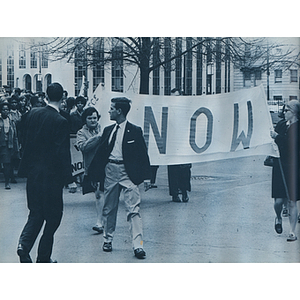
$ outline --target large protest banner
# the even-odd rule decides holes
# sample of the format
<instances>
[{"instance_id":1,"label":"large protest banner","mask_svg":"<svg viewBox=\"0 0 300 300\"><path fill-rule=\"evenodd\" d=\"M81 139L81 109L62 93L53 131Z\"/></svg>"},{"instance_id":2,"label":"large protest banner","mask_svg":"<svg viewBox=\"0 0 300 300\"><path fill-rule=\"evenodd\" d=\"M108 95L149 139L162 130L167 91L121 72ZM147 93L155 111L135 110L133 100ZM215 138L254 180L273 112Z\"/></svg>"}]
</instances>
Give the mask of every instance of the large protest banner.
<instances>
[{"instance_id":1,"label":"large protest banner","mask_svg":"<svg viewBox=\"0 0 300 300\"><path fill-rule=\"evenodd\" d=\"M110 100L114 97L124 96L132 100L132 106L127 118L131 122L142 127L152 165L162 165L186 163L192 163L231 158L258 155L269 155L278 156L278 150L270 136L270 131L273 127L271 118L268 108L264 90L262 86L224 94L197 96L166 96L144 95L129 93L122 93L107 91L103 85L99 85L93 96L88 102L87 106L95 106L101 115L100 122L102 129L112 123L109 118Z\"/></svg>"}]
</instances>

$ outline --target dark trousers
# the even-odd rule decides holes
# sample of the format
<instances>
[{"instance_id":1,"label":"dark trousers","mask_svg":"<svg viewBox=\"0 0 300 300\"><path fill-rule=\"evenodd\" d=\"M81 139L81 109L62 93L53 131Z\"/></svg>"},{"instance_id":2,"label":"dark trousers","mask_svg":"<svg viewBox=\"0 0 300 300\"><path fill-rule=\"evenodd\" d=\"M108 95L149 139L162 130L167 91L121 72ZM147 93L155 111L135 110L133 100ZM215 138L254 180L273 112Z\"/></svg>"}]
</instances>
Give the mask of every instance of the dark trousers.
<instances>
[{"instance_id":1,"label":"dark trousers","mask_svg":"<svg viewBox=\"0 0 300 300\"><path fill-rule=\"evenodd\" d=\"M181 190L183 194L187 191L191 191L191 182L190 184L191 176L191 164L183 164L179 165L168 165L168 175L169 191L169 195L174 196L178 195L178 191Z\"/></svg>"},{"instance_id":2,"label":"dark trousers","mask_svg":"<svg viewBox=\"0 0 300 300\"><path fill-rule=\"evenodd\" d=\"M156 180L157 171L159 167L160 166L154 165L152 166L150 166L151 173L150 182L151 184L155 184Z\"/></svg>"},{"instance_id":3,"label":"dark trousers","mask_svg":"<svg viewBox=\"0 0 300 300\"><path fill-rule=\"evenodd\" d=\"M29 211L28 219L21 234L19 241L27 251L30 252L43 225L45 224L43 232L39 242L37 260L44 262L49 261L52 253L54 238L54 234L59 226L62 218L63 212L62 189L62 185L57 183L52 180L47 181L43 180L37 181L35 177L27 179L26 193L27 191L27 200Z\"/></svg>"},{"instance_id":4,"label":"dark trousers","mask_svg":"<svg viewBox=\"0 0 300 300\"><path fill-rule=\"evenodd\" d=\"M10 180L11 177L12 179L13 168L12 170L11 163L3 163L3 172L5 180L5 184L8 184Z\"/></svg>"}]
</instances>

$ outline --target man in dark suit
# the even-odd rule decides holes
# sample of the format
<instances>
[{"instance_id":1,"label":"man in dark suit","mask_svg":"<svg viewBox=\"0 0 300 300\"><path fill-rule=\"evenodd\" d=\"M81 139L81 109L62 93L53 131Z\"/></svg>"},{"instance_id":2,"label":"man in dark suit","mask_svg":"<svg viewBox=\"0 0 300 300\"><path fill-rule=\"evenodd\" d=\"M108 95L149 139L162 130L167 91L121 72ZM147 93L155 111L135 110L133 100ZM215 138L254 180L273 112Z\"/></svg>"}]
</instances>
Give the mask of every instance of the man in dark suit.
<instances>
[{"instance_id":1,"label":"man in dark suit","mask_svg":"<svg viewBox=\"0 0 300 300\"><path fill-rule=\"evenodd\" d=\"M107 252L112 251L112 241L116 225L117 213L120 195L123 195L124 200L127 212L127 219L130 223L130 228L134 252L135 256L140 259L145 258L146 255L143 249L143 238L141 217L139 212L141 199L138 185L145 180L145 190L149 189L150 185L150 164L146 145L143 136L142 129L128 122L126 117L130 109L130 100L124 97L111 98L110 119L116 121L116 124L109 126L104 129L100 146L89 168L88 173L92 181L99 181L104 179L104 195L105 197L103 210L104 228L104 239L103 250Z\"/></svg>"},{"instance_id":2,"label":"man in dark suit","mask_svg":"<svg viewBox=\"0 0 300 300\"><path fill-rule=\"evenodd\" d=\"M27 177L27 184L26 188L29 213L28 219L20 237L17 252L20 258L20 262L32 262L31 258L29 254L44 223L45 225L38 247L37 262L42 263L56 262L51 259L54 235L61 222L63 211L63 203L62 192L64 184L69 183L72 178L72 174L69 133L69 129L67 120L59 114L59 108L63 93L63 87L58 83L53 83L48 86L47 91L49 103L46 107L34 108L27 115L24 126L24 150L19 169L19 177Z\"/></svg>"}]
</instances>

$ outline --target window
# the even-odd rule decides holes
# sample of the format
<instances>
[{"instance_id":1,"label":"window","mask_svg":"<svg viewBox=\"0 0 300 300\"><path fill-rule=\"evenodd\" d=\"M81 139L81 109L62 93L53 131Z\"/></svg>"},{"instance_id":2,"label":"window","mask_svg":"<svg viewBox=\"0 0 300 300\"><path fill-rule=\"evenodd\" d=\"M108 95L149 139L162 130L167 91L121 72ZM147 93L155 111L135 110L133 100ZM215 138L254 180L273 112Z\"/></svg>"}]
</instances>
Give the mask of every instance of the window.
<instances>
[{"instance_id":1,"label":"window","mask_svg":"<svg viewBox=\"0 0 300 300\"><path fill-rule=\"evenodd\" d=\"M175 88L179 89L181 92L182 88L182 56L180 55L182 52L182 38L178 37L176 39L176 47L175 54L177 57L175 60Z\"/></svg>"},{"instance_id":2,"label":"window","mask_svg":"<svg viewBox=\"0 0 300 300\"><path fill-rule=\"evenodd\" d=\"M83 46L82 48L77 48L75 52L74 66L75 76L75 96L78 96L79 93L81 88L83 77L84 76L86 77L87 70L86 57L86 53Z\"/></svg>"},{"instance_id":3,"label":"window","mask_svg":"<svg viewBox=\"0 0 300 300\"><path fill-rule=\"evenodd\" d=\"M153 71L153 95L159 95L160 93L160 68L158 65ZM159 55L159 38L154 38L153 45L153 65L155 66L160 62Z\"/></svg>"},{"instance_id":4,"label":"window","mask_svg":"<svg viewBox=\"0 0 300 300\"><path fill-rule=\"evenodd\" d=\"M289 100L297 100L298 99L297 96L289 96Z\"/></svg>"},{"instance_id":5,"label":"window","mask_svg":"<svg viewBox=\"0 0 300 300\"><path fill-rule=\"evenodd\" d=\"M290 82L298 82L298 78L296 77L298 77L297 72L297 70L290 70Z\"/></svg>"},{"instance_id":6,"label":"window","mask_svg":"<svg viewBox=\"0 0 300 300\"><path fill-rule=\"evenodd\" d=\"M246 81L251 80L251 72L249 70L245 70L244 73L244 80Z\"/></svg>"},{"instance_id":7,"label":"window","mask_svg":"<svg viewBox=\"0 0 300 300\"><path fill-rule=\"evenodd\" d=\"M230 49L228 44L226 44L225 49L225 93L228 92L230 92Z\"/></svg>"},{"instance_id":8,"label":"window","mask_svg":"<svg viewBox=\"0 0 300 300\"><path fill-rule=\"evenodd\" d=\"M19 47L19 69L27 68L26 67L26 55L25 46L24 44L20 44Z\"/></svg>"},{"instance_id":9,"label":"window","mask_svg":"<svg viewBox=\"0 0 300 300\"><path fill-rule=\"evenodd\" d=\"M123 92L123 50L122 46L114 46L112 52L112 91Z\"/></svg>"},{"instance_id":10,"label":"window","mask_svg":"<svg viewBox=\"0 0 300 300\"><path fill-rule=\"evenodd\" d=\"M282 96L281 95L279 96L273 96L273 100L276 101L282 101Z\"/></svg>"},{"instance_id":11,"label":"window","mask_svg":"<svg viewBox=\"0 0 300 300\"><path fill-rule=\"evenodd\" d=\"M48 57L47 48L45 47L43 47L42 51L41 55L42 53L41 67L44 68L48 68Z\"/></svg>"},{"instance_id":12,"label":"window","mask_svg":"<svg viewBox=\"0 0 300 300\"><path fill-rule=\"evenodd\" d=\"M275 83L281 83L282 81L282 70L280 69L276 70L275 71Z\"/></svg>"},{"instance_id":13,"label":"window","mask_svg":"<svg viewBox=\"0 0 300 300\"><path fill-rule=\"evenodd\" d=\"M170 95L171 93L171 62L167 62L165 65L164 72L164 95ZM171 43L170 38L165 38L164 41L164 46L165 48L164 53L165 59L166 61L170 59L171 57Z\"/></svg>"},{"instance_id":14,"label":"window","mask_svg":"<svg viewBox=\"0 0 300 300\"><path fill-rule=\"evenodd\" d=\"M192 40L191 38L187 38L186 42L186 46L187 52L185 56L184 57L184 82L185 86L184 87L184 91L185 95L192 95L192 49L191 51L192 45Z\"/></svg>"},{"instance_id":15,"label":"window","mask_svg":"<svg viewBox=\"0 0 300 300\"><path fill-rule=\"evenodd\" d=\"M206 44L206 62L207 60L206 67L206 93L207 95L212 94L212 75L213 71L212 54L212 45L211 38L206 38L207 43Z\"/></svg>"},{"instance_id":16,"label":"window","mask_svg":"<svg viewBox=\"0 0 300 300\"><path fill-rule=\"evenodd\" d=\"M197 63L196 70L196 95L202 95L202 78L203 60L202 45L201 43L202 39L201 37L196 39L199 44L197 47L197 52L196 65Z\"/></svg>"},{"instance_id":17,"label":"window","mask_svg":"<svg viewBox=\"0 0 300 300\"><path fill-rule=\"evenodd\" d=\"M14 86L14 50L12 45L9 45L7 49L7 85L11 88L15 87Z\"/></svg>"},{"instance_id":18,"label":"window","mask_svg":"<svg viewBox=\"0 0 300 300\"><path fill-rule=\"evenodd\" d=\"M261 80L261 70L257 70L259 69L255 70L254 76L255 74L255 80Z\"/></svg>"},{"instance_id":19,"label":"window","mask_svg":"<svg viewBox=\"0 0 300 300\"><path fill-rule=\"evenodd\" d=\"M100 83L104 83L104 56L103 41L104 40L100 39L95 42L93 52L93 58L94 62L93 69L93 92L94 92Z\"/></svg>"},{"instance_id":20,"label":"window","mask_svg":"<svg viewBox=\"0 0 300 300\"><path fill-rule=\"evenodd\" d=\"M30 54L30 67L33 68L37 68L37 53L35 49L31 49Z\"/></svg>"},{"instance_id":21,"label":"window","mask_svg":"<svg viewBox=\"0 0 300 300\"><path fill-rule=\"evenodd\" d=\"M221 45L220 38L217 39L216 48L216 94L217 94L221 93Z\"/></svg>"}]
</instances>

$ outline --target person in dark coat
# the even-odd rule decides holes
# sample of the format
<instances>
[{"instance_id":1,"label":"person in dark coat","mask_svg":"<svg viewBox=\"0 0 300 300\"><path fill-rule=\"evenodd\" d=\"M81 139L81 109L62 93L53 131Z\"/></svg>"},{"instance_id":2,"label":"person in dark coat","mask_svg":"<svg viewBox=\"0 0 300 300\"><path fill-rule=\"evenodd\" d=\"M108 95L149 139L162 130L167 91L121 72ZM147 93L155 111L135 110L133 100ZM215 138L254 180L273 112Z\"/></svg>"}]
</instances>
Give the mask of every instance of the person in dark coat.
<instances>
[{"instance_id":1,"label":"person in dark coat","mask_svg":"<svg viewBox=\"0 0 300 300\"><path fill-rule=\"evenodd\" d=\"M288 199L286 197L286 193L281 171L279 158L273 158L272 179L272 189L271 187L272 198L274 198L274 209L276 214L275 223L275 230L278 234L282 234L282 216L287 217L288 215L287 203ZM278 115L282 118L276 125L274 131L279 134L285 134L287 127L286 121L284 115L284 111L285 107L284 105L282 112Z\"/></svg>"},{"instance_id":2,"label":"person in dark coat","mask_svg":"<svg viewBox=\"0 0 300 300\"><path fill-rule=\"evenodd\" d=\"M300 198L299 192L300 182L299 170L300 156L300 127L299 123L300 115L300 103L296 100L292 100L287 103L284 111L287 126L285 131L280 133L271 130L271 137L275 139L275 141L278 146L280 154L279 165L281 171L283 175L282 177L283 181L285 195L288 199L289 209L290 232L287 241L293 241L297 240L297 236L295 234L295 227L296 229L298 211L297 208L297 202Z\"/></svg>"},{"instance_id":3,"label":"person in dark coat","mask_svg":"<svg viewBox=\"0 0 300 300\"><path fill-rule=\"evenodd\" d=\"M14 121L9 118L9 102L2 102L0 105L0 114L1 112L0 121L0 164L3 164L3 170L5 181L5 189L10 189L10 179L14 179L13 169L11 164L13 157L19 157L19 147L18 143L16 127Z\"/></svg>"},{"instance_id":4,"label":"person in dark coat","mask_svg":"<svg viewBox=\"0 0 300 300\"><path fill-rule=\"evenodd\" d=\"M189 200L188 193L186 192L191 191L191 170L192 164L180 164L176 165L167 165L168 175L169 195L172 196L172 201L175 202L181 202L179 195L180 192L182 195L182 201L184 202L188 202ZM171 95L180 96L180 90L176 88L175 88L171 90Z\"/></svg>"},{"instance_id":5,"label":"person in dark coat","mask_svg":"<svg viewBox=\"0 0 300 300\"><path fill-rule=\"evenodd\" d=\"M103 132L100 145L88 170L88 174L93 182L100 182L104 175L104 202L103 213L104 231L103 236L104 238L103 251L109 252L112 251L112 242L116 224L117 214L120 195L123 195L124 200L127 212L127 219L130 224L130 228L134 253L137 258L141 259L145 258L146 254L143 248L143 243L142 222L140 214L140 207L141 199L138 185L144 181L146 191L150 186L150 163L145 142L141 128L127 121L126 116L130 109L130 100L124 97L111 98L110 119L117 123L106 127Z\"/></svg>"},{"instance_id":6,"label":"person in dark coat","mask_svg":"<svg viewBox=\"0 0 300 300\"><path fill-rule=\"evenodd\" d=\"M83 126L84 124L81 117L83 112L84 107L86 104L86 99L82 96L78 96L75 101L76 106L76 110L70 113L71 131L72 134L76 134Z\"/></svg>"},{"instance_id":7,"label":"person in dark coat","mask_svg":"<svg viewBox=\"0 0 300 300\"><path fill-rule=\"evenodd\" d=\"M69 132L67 120L59 114L59 107L63 92L62 86L58 83L52 83L47 88L47 92L49 103L46 107L34 108L28 113L24 125L24 150L19 169L19 177L27 177L26 193L27 191L27 203L29 211L28 219L22 232L19 241L17 252L20 258L20 262L32 262L31 258L29 254L44 223L45 225L38 247L37 262L42 263L56 262L51 259L54 238L54 234L59 226L62 218L63 210L63 199L62 194L63 186L72 181L72 173Z\"/></svg>"}]
</instances>

